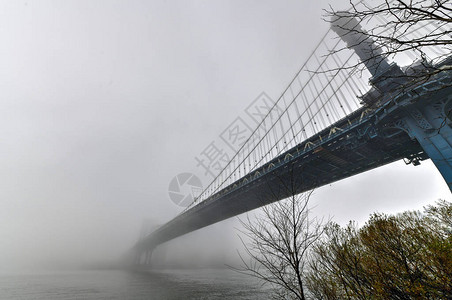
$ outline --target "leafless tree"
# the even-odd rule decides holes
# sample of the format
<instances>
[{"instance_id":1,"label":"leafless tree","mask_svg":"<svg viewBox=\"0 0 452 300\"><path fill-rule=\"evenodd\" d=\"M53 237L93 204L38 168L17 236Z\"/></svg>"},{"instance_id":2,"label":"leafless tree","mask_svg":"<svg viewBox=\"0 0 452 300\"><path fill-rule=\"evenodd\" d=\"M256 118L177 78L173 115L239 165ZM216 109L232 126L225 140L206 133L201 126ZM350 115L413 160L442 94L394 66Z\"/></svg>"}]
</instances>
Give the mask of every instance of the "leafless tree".
<instances>
[{"instance_id":1,"label":"leafless tree","mask_svg":"<svg viewBox=\"0 0 452 300\"><path fill-rule=\"evenodd\" d=\"M449 0L381 0L379 1L371 1L372 5L364 1L350 1L352 9L348 11L336 11L332 9L326 12L328 15L340 18L355 18L362 22L369 22L369 19L374 18L385 20L379 23L379 25L366 31L366 34L374 39L377 44L383 46L393 52L411 50L422 51L422 47L440 47L444 46L450 50L452 45L451 24L452 26L452 2ZM420 35L413 34L412 30L418 30L433 23L436 28L426 34Z\"/></svg>"},{"instance_id":2,"label":"leafless tree","mask_svg":"<svg viewBox=\"0 0 452 300\"><path fill-rule=\"evenodd\" d=\"M452 62L451 58L452 48L452 1L448 0L394 0L354 1L350 0L351 9L347 11L339 11L332 8L326 11L326 18L333 23L332 27L343 36L348 35L362 36L366 38L355 39L357 44L365 44L371 41L374 45L367 58L361 61L362 65L368 67L370 63L380 63L385 62L387 58L395 57L401 54L419 58L414 64L405 68L402 73L393 72L381 77L380 80L386 80L389 76L407 78L401 86L405 88L414 84L428 80L439 73L452 71ZM347 49L345 47L335 52Z\"/></svg>"},{"instance_id":3,"label":"leafless tree","mask_svg":"<svg viewBox=\"0 0 452 300\"><path fill-rule=\"evenodd\" d=\"M323 229L321 220L310 217L308 204L312 192L297 194L295 180L284 181L280 180L283 190L291 195L288 198L263 207L260 215L253 218L247 216L245 220L240 220L243 227L240 231L245 235L241 239L247 255L238 254L242 261L242 266L233 270L253 276L268 284L272 284L275 299L307 299L305 284L305 274L308 263L308 254L312 245L322 235ZM275 194L268 197L276 197Z\"/></svg>"}]
</instances>

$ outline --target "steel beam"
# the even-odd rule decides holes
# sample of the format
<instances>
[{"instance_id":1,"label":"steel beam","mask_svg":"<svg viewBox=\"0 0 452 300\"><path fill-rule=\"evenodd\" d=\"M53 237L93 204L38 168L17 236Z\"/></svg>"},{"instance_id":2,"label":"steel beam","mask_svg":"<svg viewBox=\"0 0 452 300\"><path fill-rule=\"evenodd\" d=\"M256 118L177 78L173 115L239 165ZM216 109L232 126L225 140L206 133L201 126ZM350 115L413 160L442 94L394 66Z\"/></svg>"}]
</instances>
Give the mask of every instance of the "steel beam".
<instances>
[{"instance_id":1,"label":"steel beam","mask_svg":"<svg viewBox=\"0 0 452 300\"><path fill-rule=\"evenodd\" d=\"M433 104L429 104L421 108L416 108L409 110L410 113L404 120L411 136L415 138L433 162L445 180L452 193L452 130L449 124L450 121L442 109L438 109L438 103Z\"/></svg>"}]
</instances>

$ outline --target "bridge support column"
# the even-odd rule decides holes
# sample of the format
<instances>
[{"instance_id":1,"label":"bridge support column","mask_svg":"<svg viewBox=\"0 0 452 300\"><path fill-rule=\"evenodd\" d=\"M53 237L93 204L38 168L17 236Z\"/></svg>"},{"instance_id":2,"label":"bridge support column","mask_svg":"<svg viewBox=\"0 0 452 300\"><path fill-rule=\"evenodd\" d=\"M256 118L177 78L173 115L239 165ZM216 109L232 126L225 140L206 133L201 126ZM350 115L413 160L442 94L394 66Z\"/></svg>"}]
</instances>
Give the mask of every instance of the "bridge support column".
<instances>
[{"instance_id":1,"label":"bridge support column","mask_svg":"<svg viewBox=\"0 0 452 300\"><path fill-rule=\"evenodd\" d=\"M141 263L142 256L142 252L141 252L137 250L136 252L135 250L134 256L134 260L133 265L135 266L139 266Z\"/></svg>"},{"instance_id":2,"label":"bridge support column","mask_svg":"<svg viewBox=\"0 0 452 300\"><path fill-rule=\"evenodd\" d=\"M439 102L420 108L410 109L410 115L405 118L405 121L409 134L419 142L425 152L430 158L438 169L452 192L452 128L449 126L450 120L445 112L446 106L444 102Z\"/></svg>"},{"instance_id":3,"label":"bridge support column","mask_svg":"<svg viewBox=\"0 0 452 300\"><path fill-rule=\"evenodd\" d=\"M146 259L145 264L149 266L151 265L151 261L152 257L153 249L149 249L151 250L147 250L146 253Z\"/></svg>"}]
</instances>

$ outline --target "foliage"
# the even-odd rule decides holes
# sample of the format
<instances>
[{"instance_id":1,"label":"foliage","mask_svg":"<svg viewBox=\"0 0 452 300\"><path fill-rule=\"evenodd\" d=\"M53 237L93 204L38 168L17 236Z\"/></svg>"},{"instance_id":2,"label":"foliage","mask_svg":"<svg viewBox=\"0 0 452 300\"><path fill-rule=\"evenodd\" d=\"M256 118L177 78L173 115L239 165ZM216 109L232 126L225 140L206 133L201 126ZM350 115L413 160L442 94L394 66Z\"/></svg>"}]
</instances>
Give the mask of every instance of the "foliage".
<instances>
[{"instance_id":1,"label":"foliage","mask_svg":"<svg viewBox=\"0 0 452 300\"><path fill-rule=\"evenodd\" d=\"M436 206L428 206L423 213L409 211L395 216L382 214L373 214L365 226L359 229L352 222L343 228L335 224L328 224L325 237L316 244L310 262L311 269L308 276L308 287L316 299L452 299L452 204L445 201L438 201Z\"/></svg>"}]
</instances>

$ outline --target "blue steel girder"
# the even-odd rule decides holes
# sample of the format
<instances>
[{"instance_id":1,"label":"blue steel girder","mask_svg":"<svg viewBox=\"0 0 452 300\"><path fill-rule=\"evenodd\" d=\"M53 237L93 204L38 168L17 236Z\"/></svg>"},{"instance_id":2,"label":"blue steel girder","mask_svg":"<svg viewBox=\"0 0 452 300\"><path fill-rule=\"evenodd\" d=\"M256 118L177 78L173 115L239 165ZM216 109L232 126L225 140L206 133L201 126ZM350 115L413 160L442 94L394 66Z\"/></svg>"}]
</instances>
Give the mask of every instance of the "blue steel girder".
<instances>
[{"instance_id":1,"label":"blue steel girder","mask_svg":"<svg viewBox=\"0 0 452 300\"><path fill-rule=\"evenodd\" d=\"M450 71L441 73L431 80L397 96L375 112L375 122L383 132L393 129L398 129L407 133L411 139L416 140L420 145L425 153L432 161L438 169L452 192L452 123L450 117L450 107L452 107L452 75Z\"/></svg>"},{"instance_id":2,"label":"blue steel girder","mask_svg":"<svg viewBox=\"0 0 452 300\"><path fill-rule=\"evenodd\" d=\"M153 249L158 245L176 237L289 196L280 192L280 178L288 179L288 170L292 169L297 181L297 193L305 191L346 178L403 158L418 159L431 158L451 188L452 176L452 130L450 126L449 113L451 105L451 72L432 77L433 79L397 95L386 95L380 107L363 107L328 127L231 184L167 223L136 244L134 248L138 253ZM269 199L268 195L278 195ZM443 88L435 90L439 85Z\"/></svg>"},{"instance_id":3,"label":"blue steel girder","mask_svg":"<svg viewBox=\"0 0 452 300\"><path fill-rule=\"evenodd\" d=\"M135 250L141 251L154 248L159 244L189 232L281 199L288 195L268 199L268 195L278 188L278 177L287 176L288 165L292 167L300 183L297 192L303 192L380 166L422 151L418 143L412 140L402 132L389 138L378 135L361 134L365 132L370 132L366 127L374 127L372 113L364 118L360 117L360 111L357 111L348 118L335 123L334 126L342 129L331 135L330 130L326 129L320 133L323 137L317 136L313 137L280 155L268 163L237 181L164 225L135 246ZM309 142L311 147L305 147ZM332 169L331 164L337 166Z\"/></svg>"}]
</instances>

